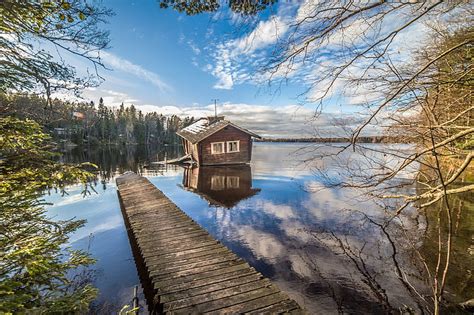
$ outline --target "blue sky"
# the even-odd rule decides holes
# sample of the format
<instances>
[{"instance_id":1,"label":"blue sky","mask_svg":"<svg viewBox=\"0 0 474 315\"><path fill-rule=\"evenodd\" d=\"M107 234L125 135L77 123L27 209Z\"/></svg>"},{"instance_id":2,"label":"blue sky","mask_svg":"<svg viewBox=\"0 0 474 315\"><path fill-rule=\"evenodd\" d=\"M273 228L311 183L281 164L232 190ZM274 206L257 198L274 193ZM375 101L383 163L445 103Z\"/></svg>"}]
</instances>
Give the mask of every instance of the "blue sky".
<instances>
[{"instance_id":1,"label":"blue sky","mask_svg":"<svg viewBox=\"0 0 474 315\"><path fill-rule=\"evenodd\" d=\"M287 86L284 92L276 96L267 90L264 85L247 83L235 83L230 86L220 84L218 74L213 74L211 68L214 68L217 61L213 57L216 47L227 40L245 36L244 29L236 28L229 13L224 11L217 14L203 14L195 16L187 16L170 9L166 10L160 9L156 1L129 2L125 1L105 1L104 5L113 9L116 15L110 19L106 27L110 30L111 48L103 55L105 64L113 69L112 73L102 71L107 80L101 85L100 90L117 90L117 92L125 92L139 103L163 106L171 106L208 105L214 97L222 103L227 102L278 106L295 104L296 87ZM122 65L124 60L144 69L162 82L163 86L151 79L147 80L142 76L133 74ZM117 63L109 60L112 53L117 59ZM268 12L264 12L263 19L268 18Z\"/></svg>"},{"instance_id":2,"label":"blue sky","mask_svg":"<svg viewBox=\"0 0 474 315\"><path fill-rule=\"evenodd\" d=\"M157 75L169 88L164 90L156 89L151 82L137 82L130 86L125 86L145 103L161 105L173 105L177 106L197 104L208 104L212 98L218 98L222 102L265 103L277 105L286 105L294 101L288 93L272 99L268 93L259 91L260 87L253 84L236 84L224 86L219 85L219 81L209 68L216 66L213 56L217 45L242 34L243 30L236 30L227 12L221 12L217 14L203 14L195 16L187 16L170 9L166 10L160 9L155 1L143 1L138 3L123 1L105 1L105 5L112 8L116 14L110 21L109 27L111 34L111 48L108 52L133 63ZM120 77L124 74L115 73Z\"/></svg>"},{"instance_id":3,"label":"blue sky","mask_svg":"<svg viewBox=\"0 0 474 315\"><path fill-rule=\"evenodd\" d=\"M278 81L268 88L266 76L257 72L265 63L279 39L284 36L289 24L312 8L314 0L283 2L260 14L256 19L242 23L242 19L225 8L217 13L188 16L169 9L160 9L158 3L152 0L140 1L107 0L102 3L116 12L105 27L110 30L111 48L101 53L104 64L111 69L99 71L106 80L98 87L84 90L83 98L97 102L102 96L107 106L117 106L122 102L126 105L133 104L143 111L154 111L171 114L202 116L214 113L211 99L218 98L218 111L229 119L265 136L281 137L312 136L316 134L327 136L342 136L342 131L334 127L334 119L343 119L357 123L361 116L356 113L362 109L338 90L325 104L324 113L316 119L312 118L316 105L308 103L301 107L297 97L308 88L307 82L312 79L316 70L328 62L323 54L311 63L305 65L299 76L293 76L278 89ZM367 87L356 99L366 101L372 91ZM359 25L355 22L354 27L343 35L356 37ZM91 66L77 60L76 65L80 71ZM308 95L318 95L321 91L316 86ZM339 83L334 89L342 88L344 84Z\"/></svg>"}]
</instances>

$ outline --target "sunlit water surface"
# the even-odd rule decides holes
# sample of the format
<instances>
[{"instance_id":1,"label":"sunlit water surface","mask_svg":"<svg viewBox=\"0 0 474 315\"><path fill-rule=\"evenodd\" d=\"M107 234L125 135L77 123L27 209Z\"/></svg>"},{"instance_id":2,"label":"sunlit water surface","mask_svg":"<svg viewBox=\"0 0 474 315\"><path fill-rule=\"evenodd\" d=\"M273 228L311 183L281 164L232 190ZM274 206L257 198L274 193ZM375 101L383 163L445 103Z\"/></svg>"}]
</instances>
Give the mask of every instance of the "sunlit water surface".
<instances>
[{"instance_id":1,"label":"sunlit water surface","mask_svg":"<svg viewBox=\"0 0 474 315\"><path fill-rule=\"evenodd\" d=\"M367 199L358 191L335 188L318 190L328 179L313 170L316 165L335 178L345 172L329 161L307 161L313 153L298 151L303 144L271 143L255 143L251 167L185 169L177 167L155 170L144 168L149 162L163 159L164 151L138 148L96 150L92 152L74 151L65 155L65 161L92 161L101 167L101 176L91 194L82 195L82 186L71 186L66 197L53 192L45 199L55 204L49 207L49 214L58 219L78 218L87 220L87 224L70 237L70 245L74 248L86 249L97 261L91 273L93 284L100 289L100 296L94 304L95 310L102 313L114 313L131 301L134 286L140 283L118 201L114 175L129 170L142 173L183 210L215 237L295 299L311 313L331 314L340 312L357 313L386 313L401 309L410 309L417 313L426 311L430 293L423 267L419 262L417 251L429 256L435 245L431 217L408 209L401 219L384 226L390 215L380 203ZM455 256L451 271L466 274L473 268L472 244L473 225L467 222L459 222L455 242ZM448 282L447 295L459 302L472 296L472 280L458 273ZM464 200L459 215L460 220L474 214L472 197ZM176 148L167 148L167 157L179 154ZM319 150L334 151L337 147L317 145ZM431 267L436 261L432 256L426 263ZM346 157L349 161L361 158L355 155ZM370 145L379 148L382 152L385 145ZM141 294L141 305L147 310Z\"/></svg>"}]
</instances>

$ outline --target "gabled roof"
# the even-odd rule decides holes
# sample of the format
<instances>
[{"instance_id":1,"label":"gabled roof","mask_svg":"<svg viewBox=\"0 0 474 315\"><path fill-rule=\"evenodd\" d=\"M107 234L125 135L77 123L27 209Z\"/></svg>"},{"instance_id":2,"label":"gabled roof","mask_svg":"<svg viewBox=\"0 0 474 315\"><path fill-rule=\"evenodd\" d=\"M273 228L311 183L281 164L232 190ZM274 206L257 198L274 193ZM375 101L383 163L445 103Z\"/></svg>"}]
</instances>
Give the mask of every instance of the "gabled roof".
<instances>
[{"instance_id":1,"label":"gabled roof","mask_svg":"<svg viewBox=\"0 0 474 315\"><path fill-rule=\"evenodd\" d=\"M199 142L205 139L225 127L230 126L240 130L245 133L257 138L262 138L254 133L248 130L238 126L226 120L220 120L212 122L207 118L201 118L192 124L182 129L177 132L178 135L194 144Z\"/></svg>"}]
</instances>

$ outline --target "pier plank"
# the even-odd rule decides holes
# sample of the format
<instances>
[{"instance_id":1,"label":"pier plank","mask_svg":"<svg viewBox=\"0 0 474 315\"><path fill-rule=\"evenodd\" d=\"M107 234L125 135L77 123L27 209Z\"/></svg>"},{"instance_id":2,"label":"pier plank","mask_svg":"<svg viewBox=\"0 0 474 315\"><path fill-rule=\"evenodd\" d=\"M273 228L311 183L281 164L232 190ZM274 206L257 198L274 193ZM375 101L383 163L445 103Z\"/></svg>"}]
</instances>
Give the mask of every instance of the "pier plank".
<instances>
[{"instance_id":1,"label":"pier plank","mask_svg":"<svg viewBox=\"0 0 474 315\"><path fill-rule=\"evenodd\" d=\"M172 301L184 299L211 292L233 287L262 279L262 275L255 273L244 276L241 276L237 278L229 279L221 282L209 284L204 286L193 288L183 291L178 292L174 292L167 294L161 294L160 301L164 303Z\"/></svg>"},{"instance_id":2,"label":"pier plank","mask_svg":"<svg viewBox=\"0 0 474 315\"><path fill-rule=\"evenodd\" d=\"M142 283L150 292L145 292L151 312L180 314L199 313L243 313L247 312L263 314L284 313L305 313L302 308L263 276L214 238L180 209L159 190L145 178L133 173L126 173L117 179L118 194L122 211Z\"/></svg>"},{"instance_id":3,"label":"pier plank","mask_svg":"<svg viewBox=\"0 0 474 315\"><path fill-rule=\"evenodd\" d=\"M183 283L171 284L167 286L163 285L154 285L157 290L157 294L161 295L168 294L174 294L178 292L182 293L194 289L206 287L214 284L218 284L227 280L237 279L243 277L255 275L260 275L254 270L250 270L243 269L228 273L220 275L199 280Z\"/></svg>"},{"instance_id":4,"label":"pier plank","mask_svg":"<svg viewBox=\"0 0 474 315\"><path fill-rule=\"evenodd\" d=\"M172 263L174 261L191 260L197 257L213 255L219 255L227 252L227 249L224 247L217 247L219 248L212 247L208 247L210 248L205 248L204 250L197 252L187 253L186 255L182 255L178 258L171 256L157 256L149 257L145 259L148 264L152 264L156 262L168 263Z\"/></svg>"},{"instance_id":5,"label":"pier plank","mask_svg":"<svg viewBox=\"0 0 474 315\"><path fill-rule=\"evenodd\" d=\"M197 305L233 296L237 294L248 292L267 287L271 284L268 280L263 280L261 281L255 281L215 291L208 292L197 295L187 298L171 301L164 304L164 310L177 310L181 308L189 307L193 307Z\"/></svg>"},{"instance_id":6,"label":"pier plank","mask_svg":"<svg viewBox=\"0 0 474 315\"><path fill-rule=\"evenodd\" d=\"M243 313L242 309L246 308L252 310L260 305L259 303L261 298L277 294L279 290L273 287L265 287L247 292L235 294L224 298L198 304L190 307L179 309L174 312L177 314L188 314L192 312L201 314L206 313L220 313L222 312L230 314L234 314ZM276 302L281 301L277 299Z\"/></svg>"},{"instance_id":7,"label":"pier plank","mask_svg":"<svg viewBox=\"0 0 474 315\"><path fill-rule=\"evenodd\" d=\"M191 269L199 267L203 267L230 261L241 261L233 254L224 254L219 256L211 257L197 258L187 261L187 263L181 264L176 265L174 262L166 264L156 265L155 269L160 270L160 275L165 275L169 273L173 274L177 274L181 271L185 271Z\"/></svg>"}]
</instances>

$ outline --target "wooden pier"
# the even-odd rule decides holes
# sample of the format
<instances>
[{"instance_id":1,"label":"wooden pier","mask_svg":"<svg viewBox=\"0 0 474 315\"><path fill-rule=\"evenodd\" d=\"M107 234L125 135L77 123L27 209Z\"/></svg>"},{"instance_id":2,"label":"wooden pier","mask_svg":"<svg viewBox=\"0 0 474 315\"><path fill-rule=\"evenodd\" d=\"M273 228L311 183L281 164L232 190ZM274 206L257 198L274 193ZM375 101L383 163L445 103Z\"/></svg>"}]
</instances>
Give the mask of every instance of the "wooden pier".
<instances>
[{"instance_id":1,"label":"wooden pier","mask_svg":"<svg viewBox=\"0 0 474 315\"><path fill-rule=\"evenodd\" d=\"M122 211L129 235L140 276L151 312L180 314L199 313L239 313L272 314L283 313L300 314L304 312L298 304L279 289L267 279L214 238L180 209L159 190L145 178L132 173L126 173L117 179L118 193Z\"/></svg>"}]
</instances>

